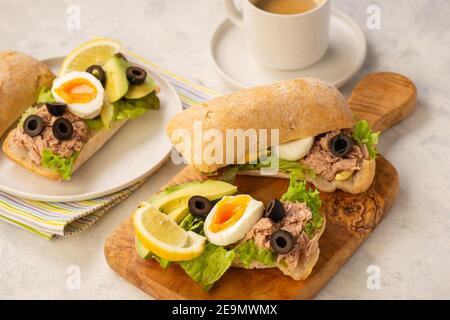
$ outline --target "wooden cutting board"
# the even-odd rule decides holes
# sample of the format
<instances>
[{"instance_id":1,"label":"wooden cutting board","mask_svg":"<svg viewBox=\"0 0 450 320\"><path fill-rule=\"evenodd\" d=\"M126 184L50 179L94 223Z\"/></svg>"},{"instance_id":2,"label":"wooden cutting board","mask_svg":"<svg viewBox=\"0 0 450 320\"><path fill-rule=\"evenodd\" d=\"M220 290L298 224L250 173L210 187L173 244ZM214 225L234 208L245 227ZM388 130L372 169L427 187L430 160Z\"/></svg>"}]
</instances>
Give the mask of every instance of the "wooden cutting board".
<instances>
[{"instance_id":1,"label":"wooden cutting board","mask_svg":"<svg viewBox=\"0 0 450 320\"><path fill-rule=\"evenodd\" d=\"M377 168L374 182L368 191L359 195L346 194L340 191L332 193L321 193L323 204L322 209L328 219L326 229L320 240L320 257L312 273L306 280L296 281L283 275L278 269L250 270L230 268L209 292L203 292L198 284L192 281L177 264L163 270L156 261L140 259L134 248L134 233L131 216L114 231L107 240L105 246L105 256L110 267L127 280L151 296L161 299L312 299L370 235L387 213L394 202L399 186L399 177L397 171L387 160L380 156L377 160ZM383 131L403 119L413 111L416 103L416 89L413 83L403 76L391 73L375 73L367 76L357 84L349 100L349 104L356 115L369 121L375 130ZM283 194L288 186L288 180L264 177L237 176L236 182L239 192L249 194L267 204L270 200ZM184 183L190 181L206 179L205 176L188 166L173 178L167 185Z\"/></svg>"}]
</instances>

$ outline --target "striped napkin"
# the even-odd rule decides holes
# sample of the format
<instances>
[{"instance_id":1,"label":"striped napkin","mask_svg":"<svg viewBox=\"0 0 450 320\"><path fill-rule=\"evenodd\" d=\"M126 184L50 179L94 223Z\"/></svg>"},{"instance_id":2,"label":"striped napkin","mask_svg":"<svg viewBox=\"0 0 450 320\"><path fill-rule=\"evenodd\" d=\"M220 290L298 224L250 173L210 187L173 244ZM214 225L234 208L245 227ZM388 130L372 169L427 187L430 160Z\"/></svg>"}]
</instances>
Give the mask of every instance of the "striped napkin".
<instances>
[{"instance_id":1,"label":"striped napkin","mask_svg":"<svg viewBox=\"0 0 450 320\"><path fill-rule=\"evenodd\" d=\"M49 239L74 235L85 230L98 220L107 211L124 200L136 190L144 184L148 178L148 176L130 187L110 195L94 199L84 201L61 203L51 203L20 199L2 192L0 192L0 219L44 238ZM173 85L182 100L183 108L187 108L199 102L206 101L214 97L219 95L219 93L206 88L182 78L160 67L138 55L132 52L127 52L127 54L144 63L149 65L169 82Z\"/></svg>"}]
</instances>

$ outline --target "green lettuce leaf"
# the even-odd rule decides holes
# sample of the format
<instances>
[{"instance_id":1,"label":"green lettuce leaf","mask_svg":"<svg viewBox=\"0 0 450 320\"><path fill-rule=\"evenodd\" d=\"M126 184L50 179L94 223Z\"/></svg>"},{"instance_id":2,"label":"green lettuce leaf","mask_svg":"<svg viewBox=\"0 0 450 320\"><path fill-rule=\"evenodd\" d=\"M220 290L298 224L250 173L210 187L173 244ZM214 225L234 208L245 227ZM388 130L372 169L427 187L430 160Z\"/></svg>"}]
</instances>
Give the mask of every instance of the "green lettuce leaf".
<instances>
[{"instance_id":1,"label":"green lettuce leaf","mask_svg":"<svg viewBox=\"0 0 450 320\"><path fill-rule=\"evenodd\" d=\"M295 175L301 179L303 179L306 174L312 177L316 177L314 171L310 169L298 161L291 161L282 159L278 159L278 170L288 173L291 175ZM240 167L240 170L256 170L264 168L268 168L272 166L273 163L277 160L275 155L270 155L265 163L261 163L258 159L258 162L254 164L247 164Z\"/></svg>"},{"instance_id":2,"label":"green lettuce leaf","mask_svg":"<svg viewBox=\"0 0 450 320\"><path fill-rule=\"evenodd\" d=\"M105 128L103 122L100 117L95 117L97 118L91 119L84 120L84 121L89 128L89 129L94 130L101 130Z\"/></svg>"},{"instance_id":3,"label":"green lettuce leaf","mask_svg":"<svg viewBox=\"0 0 450 320\"><path fill-rule=\"evenodd\" d=\"M270 250L264 248L260 248L256 246L254 240L249 240L244 242L235 248L235 252L239 257L242 264L244 268L250 268L253 262L257 262L269 267L274 267L276 260L275 253Z\"/></svg>"},{"instance_id":4,"label":"green lettuce leaf","mask_svg":"<svg viewBox=\"0 0 450 320\"><path fill-rule=\"evenodd\" d=\"M376 159L378 152L376 149L376 145L378 144L380 132L373 133L371 129L369 123L365 120L361 120L356 123L354 127L353 138L355 140L360 144L364 144L367 146L370 158L371 159Z\"/></svg>"},{"instance_id":5,"label":"green lettuce leaf","mask_svg":"<svg viewBox=\"0 0 450 320\"><path fill-rule=\"evenodd\" d=\"M40 91L38 95L37 102L38 103L55 102L55 99L50 89L43 87Z\"/></svg>"},{"instance_id":6,"label":"green lettuce leaf","mask_svg":"<svg viewBox=\"0 0 450 320\"><path fill-rule=\"evenodd\" d=\"M204 235L204 220L200 218L196 217L194 217L190 212L183 220L180 224L180 227L187 231L192 231L198 234L203 235Z\"/></svg>"},{"instance_id":7,"label":"green lettuce leaf","mask_svg":"<svg viewBox=\"0 0 450 320\"><path fill-rule=\"evenodd\" d=\"M146 96L142 98L136 99L129 99L123 98L113 104L118 110L117 117L116 115L115 120L135 119L141 116L146 113L149 109L159 110L160 106L160 101L154 90L153 92Z\"/></svg>"},{"instance_id":8,"label":"green lettuce leaf","mask_svg":"<svg viewBox=\"0 0 450 320\"><path fill-rule=\"evenodd\" d=\"M200 284L204 291L208 291L223 275L231 266L231 264L235 257L235 253L234 250L227 250L222 247L207 243L204 252L198 257L189 261L183 261L179 263L183 269L192 279Z\"/></svg>"},{"instance_id":9,"label":"green lettuce leaf","mask_svg":"<svg viewBox=\"0 0 450 320\"><path fill-rule=\"evenodd\" d=\"M322 204L319 194L319 191L316 189L312 190L308 188L306 182L297 176L295 175L291 175L289 187L286 193L282 196L282 200L285 201L305 203L310 209L312 213L312 219L307 222L304 229L309 238L313 238L312 237L317 229L321 228L323 222L323 218L320 213L320 208Z\"/></svg>"},{"instance_id":10,"label":"green lettuce leaf","mask_svg":"<svg viewBox=\"0 0 450 320\"><path fill-rule=\"evenodd\" d=\"M44 150L42 155L41 164L44 167L58 172L61 176L63 180L70 180L73 168L73 165L79 153L74 153L71 157L67 159L55 154L49 150Z\"/></svg>"}]
</instances>

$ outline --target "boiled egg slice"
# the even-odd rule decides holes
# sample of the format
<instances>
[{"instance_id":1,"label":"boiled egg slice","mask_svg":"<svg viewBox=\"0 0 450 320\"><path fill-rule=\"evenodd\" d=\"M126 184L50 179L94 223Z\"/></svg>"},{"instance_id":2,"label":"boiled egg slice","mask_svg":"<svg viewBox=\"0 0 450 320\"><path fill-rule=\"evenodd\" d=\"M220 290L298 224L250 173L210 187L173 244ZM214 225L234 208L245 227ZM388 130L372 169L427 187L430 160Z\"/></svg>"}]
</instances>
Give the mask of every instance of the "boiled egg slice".
<instances>
[{"instance_id":1,"label":"boiled egg slice","mask_svg":"<svg viewBox=\"0 0 450 320\"><path fill-rule=\"evenodd\" d=\"M104 97L104 88L98 79L90 73L84 72L78 72L74 71L64 75L58 78L53 82L52 93L56 101L66 103L68 107L68 111L77 116L83 119L92 119L98 116L102 109Z\"/></svg>"},{"instance_id":2,"label":"boiled egg slice","mask_svg":"<svg viewBox=\"0 0 450 320\"><path fill-rule=\"evenodd\" d=\"M290 161L297 161L308 155L314 143L314 137L310 137L296 140L283 144L279 145L278 148L273 148L272 151L278 158Z\"/></svg>"},{"instance_id":3,"label":"boiled egg slice","mask_svg":"<svg viewBox=\"0 0 450 320\"><path fill-rule=\"evenodd\" d=\"M223 246L235 243L244 238L250 230L261 218L264 211L264 207L263 203L254 199L248 195L239 195L235 196L224 196L212 209L205 220L204 231L205 235L210 242L216 245Z\"/></svg>"}]
</instances>

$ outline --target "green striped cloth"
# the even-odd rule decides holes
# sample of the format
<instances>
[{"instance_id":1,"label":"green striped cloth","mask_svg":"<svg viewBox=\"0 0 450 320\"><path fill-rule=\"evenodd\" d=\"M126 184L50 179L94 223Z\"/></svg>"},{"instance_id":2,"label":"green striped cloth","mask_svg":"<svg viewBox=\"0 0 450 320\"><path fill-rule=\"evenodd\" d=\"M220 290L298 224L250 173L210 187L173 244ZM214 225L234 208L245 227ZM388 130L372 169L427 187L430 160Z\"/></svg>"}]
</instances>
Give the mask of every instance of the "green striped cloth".
<instances>
[{"instance_id":1,"label":"green striped cloth","mask_svg":"<svg viewBox=\"0 0 450 320\"><path fill-rule=\"evenodd\" d=\"M50 203L20 199L2 192L0 192L0 220L10 223L22 229L38 235L44 238L49 239L74 235L85 230L99 219L103 214L116 205L124 200L131 194L145 183L148 177L138 182L132 186L110 195L90 200L65 203ZM187 108L199 102L208 100L218 95L218 93L191 82L163 69L158 66L131 52L126 53L151 66L173 85L180 96L183 104L183 108Z\"/></svg>"}]
</instances>

